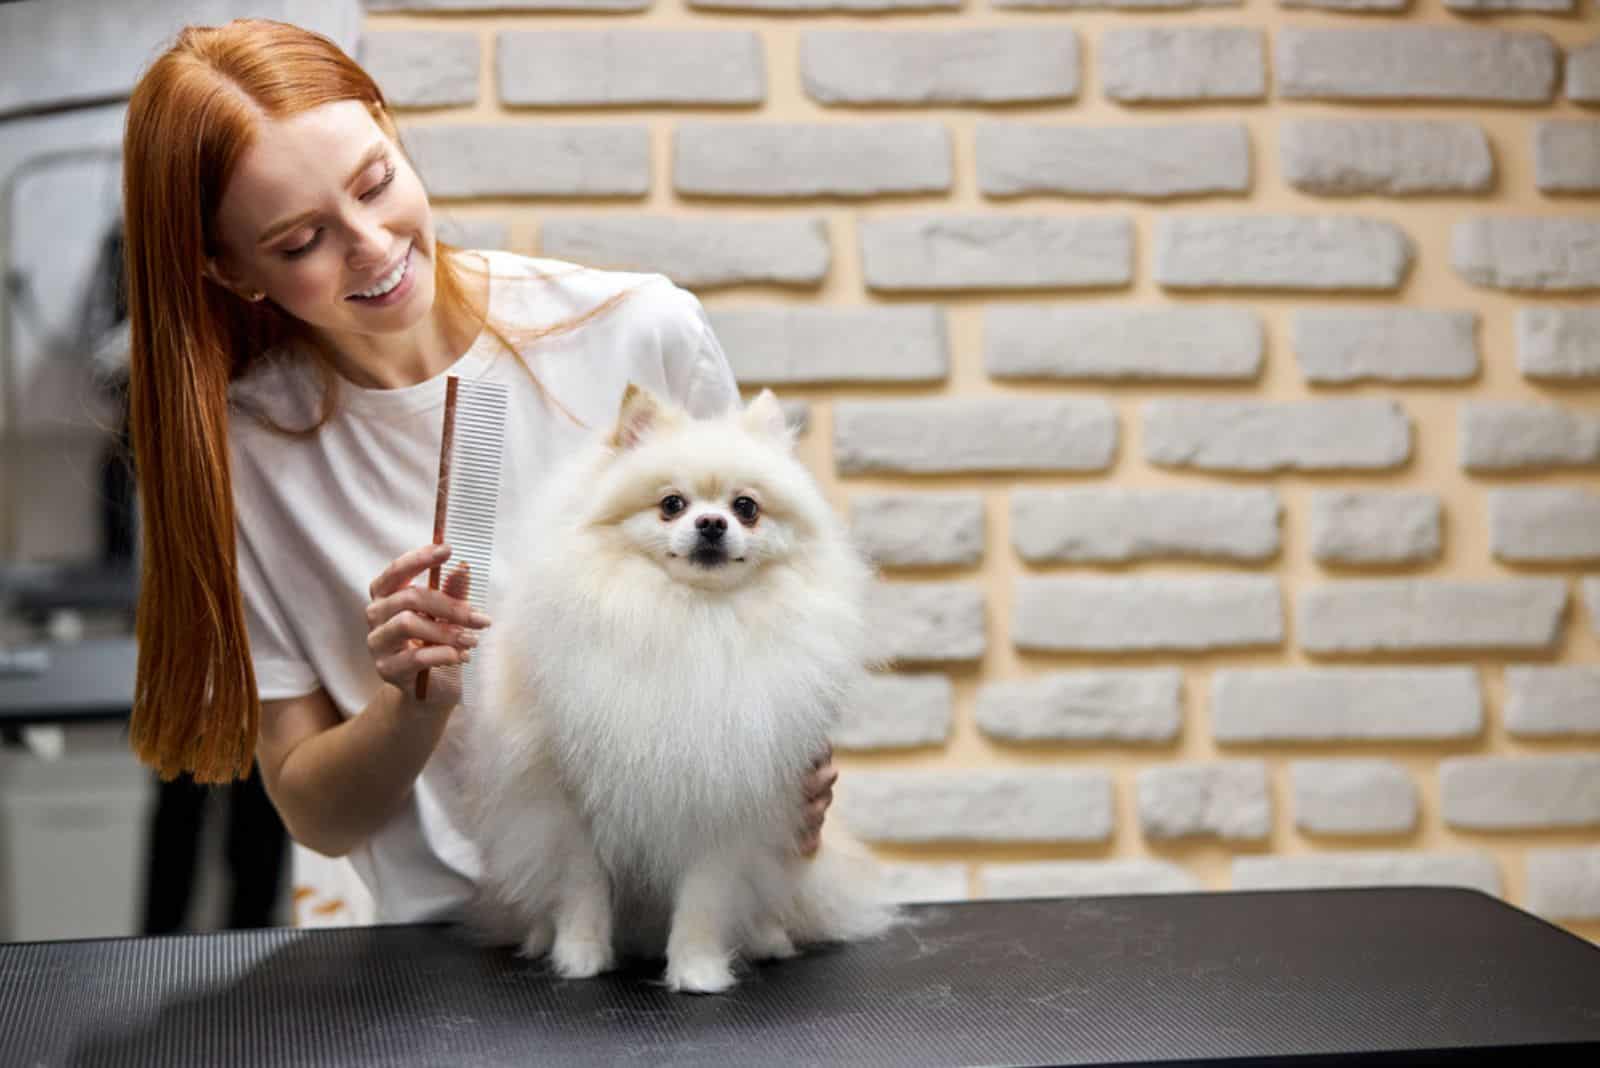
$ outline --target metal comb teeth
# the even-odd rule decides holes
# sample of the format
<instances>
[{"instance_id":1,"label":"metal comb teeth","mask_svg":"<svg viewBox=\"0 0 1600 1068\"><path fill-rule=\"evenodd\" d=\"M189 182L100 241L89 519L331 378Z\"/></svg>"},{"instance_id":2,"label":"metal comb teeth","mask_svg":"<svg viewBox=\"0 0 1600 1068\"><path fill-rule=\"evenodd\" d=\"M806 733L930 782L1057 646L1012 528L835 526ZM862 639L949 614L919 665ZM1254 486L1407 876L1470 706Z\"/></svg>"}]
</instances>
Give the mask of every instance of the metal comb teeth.
<instances>
[{"instance_id":1,"label":"metal comb teeth","mask_svg":"<svg viewBox=\"0 0 1600 1068\"><path fill-rule=\"evenodd\" d=\"M466 563L470 577L468 601L478 612L486 611L492 563L505 423L508 409L508 390L504 384L457 379L449 456L443 540L453 548L447 567L452 571ZM476 655L466 666L440 669L460 672L463 704L473 702L481 670L481 656Z\"/></svg>"}]
</instances>

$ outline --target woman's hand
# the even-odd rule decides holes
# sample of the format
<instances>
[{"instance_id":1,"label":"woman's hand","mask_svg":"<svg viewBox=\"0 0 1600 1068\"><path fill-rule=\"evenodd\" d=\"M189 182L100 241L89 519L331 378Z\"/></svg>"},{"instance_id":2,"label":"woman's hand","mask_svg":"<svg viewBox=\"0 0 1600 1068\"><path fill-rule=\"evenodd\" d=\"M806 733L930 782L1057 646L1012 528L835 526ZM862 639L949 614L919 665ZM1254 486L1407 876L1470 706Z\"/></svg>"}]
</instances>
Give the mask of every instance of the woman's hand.
<instances>
[{"instance_id":1,"label":"woman's hand","mask_svg":"<svg viewBox=\"0 0 1600 1068\"><path fill-rule=\"evenodd\" d=\"M802 856L812 856L819 850L825 814L833 799L833 787L838 777L838 771L832 761L832 751L830 746L814 763L813 769L805 781L805 803L803 828L799 841L799 848Z\"/></svg>"},{"instance_id":2,"label":"woman's hand","mask_svg":"<svg viewBox=\"0 0 1600 1068\"><path fill-rule=\"evenodd\" d=\"M460 701L459 679L431 676L426 699L415 699L416 677L425 668L447 667L468 662L471 648L479 642L476 632L489 625L490 619L466 603L471 578L464 563L449 573L440 591L414 584L413 579L449 558L450 547L430 544L397 557L371 584L366 615L369 630L367 643L380 677L398 688L407 701L433 711L447 711Z\"/></svg>"}]
</instances>

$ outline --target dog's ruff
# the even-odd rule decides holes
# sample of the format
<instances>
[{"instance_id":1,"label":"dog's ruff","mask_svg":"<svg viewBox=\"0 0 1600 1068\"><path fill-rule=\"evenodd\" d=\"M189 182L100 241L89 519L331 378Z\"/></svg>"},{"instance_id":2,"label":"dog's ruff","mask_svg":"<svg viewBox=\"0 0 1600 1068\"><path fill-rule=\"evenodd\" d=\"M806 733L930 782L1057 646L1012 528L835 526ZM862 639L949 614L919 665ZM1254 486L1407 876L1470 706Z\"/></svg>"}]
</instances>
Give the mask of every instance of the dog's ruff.
<instances>
[{"instance_id":1,"label":"dog's ruff","mask_svg":"<svg viewBox=\"0 0 1600 1068\"><path fill-rule=\"evenodd\" d=\"M799 944L872 937L893 922L868 853L828 832L815 858L797 854L804 777L826 744L836 713L867 667L864 600L871 573L799 460L775 399L766 391L741 413L699 422L630 386L615 430L552 475L526 530L510 532L512 575L484 649L490 671L484 705L468 728L471 820L483 857L482 891L471 922L482 935L549 959L559 975L582 978L603 971L622 953L667 957L666 981L673 989L713 993L731 987L736 960L791 957ZM649 511L665 477L715 488L760 485L762 520L727 532L728 563L701 568L670 548L696 533Z\"/></svg>"}]
</instances>

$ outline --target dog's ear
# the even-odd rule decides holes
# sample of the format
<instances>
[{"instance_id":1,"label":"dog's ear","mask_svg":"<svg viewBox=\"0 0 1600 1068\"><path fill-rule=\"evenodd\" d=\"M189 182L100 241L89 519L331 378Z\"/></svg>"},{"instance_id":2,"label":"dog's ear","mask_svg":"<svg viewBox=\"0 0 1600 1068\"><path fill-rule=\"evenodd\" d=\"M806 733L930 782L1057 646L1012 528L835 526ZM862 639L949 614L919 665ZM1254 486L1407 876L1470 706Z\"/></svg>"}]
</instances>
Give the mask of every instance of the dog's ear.
<instances>
[{"instance_id":1,"label":"dog's ear","mask_svg":"<svg viewBox=\"0 0 1600 1068\"><path fill-rule=\"evenodd\" d=\"M620 404L617 422L610 438L610 445L620 449L631 449L648 436L662 427L675 424L677 420L674 412L651 392L629 381Z\"/></svg>"},{"instance_id":2,"label":"dog's ear","mask_svg":"<svg viewBox=\"0 0 1600 1068\"><path fill-rule=\"evenodd\" d=\"M759 436L764 436L788 448L793 446L795 436L788 424L779 401L770 389L762 389L743 411L741 418L746 429Z\"/></svg>"}]
</instances>

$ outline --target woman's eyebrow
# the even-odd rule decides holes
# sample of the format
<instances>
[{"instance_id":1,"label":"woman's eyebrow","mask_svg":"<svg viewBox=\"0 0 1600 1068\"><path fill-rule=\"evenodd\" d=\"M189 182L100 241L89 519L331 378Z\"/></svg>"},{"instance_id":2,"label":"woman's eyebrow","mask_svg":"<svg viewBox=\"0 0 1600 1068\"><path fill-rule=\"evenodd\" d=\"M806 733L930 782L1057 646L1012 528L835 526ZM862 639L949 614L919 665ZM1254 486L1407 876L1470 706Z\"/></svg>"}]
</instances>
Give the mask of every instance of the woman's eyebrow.
<instances>
[{"instance_id":1,"label":"woman's eyebrow","mask_svg":"<svg viewBox=\"0 0 1600 1068\"><path fill-rule=\"evenodd\" d=\"M273 224L263 231L258 239L258 246L268 243L283 233L295 228L316 215L315 210L305 212ZM372 164L385 155L386 143L380 140L369 147L358 164L347 179L346 186L353 184Z\"/></svg>"}]
</instances>

